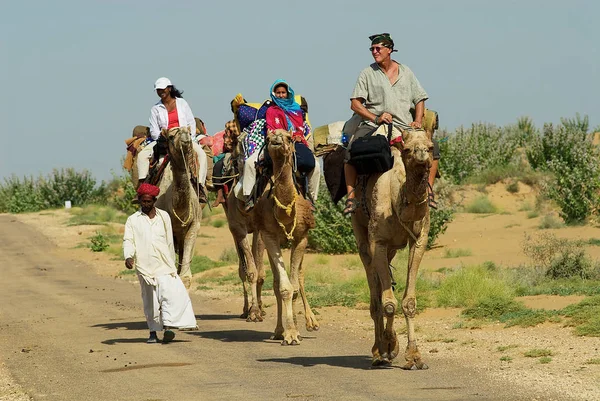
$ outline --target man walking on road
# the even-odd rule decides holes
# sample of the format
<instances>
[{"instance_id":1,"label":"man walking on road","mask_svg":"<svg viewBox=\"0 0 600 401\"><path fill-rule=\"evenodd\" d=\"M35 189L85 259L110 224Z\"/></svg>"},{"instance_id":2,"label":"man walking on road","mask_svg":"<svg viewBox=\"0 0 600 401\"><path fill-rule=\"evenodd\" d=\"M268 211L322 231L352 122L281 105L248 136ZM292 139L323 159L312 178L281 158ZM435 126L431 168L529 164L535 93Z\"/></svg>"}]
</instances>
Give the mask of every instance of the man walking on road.
<instances>
[{"instance_id":1,"label":"man walking on road","mask_svg":"<svg viewBox=\"0 0 600 401\"><path fill-rule=\"evenodd\" d=\"M155 207L156 198L160 191L158 187L145 183L140 185L137 192L141 209L127 218L123 241L125 265L128 269L136 269L141 288L144 311L150 332L148 343L158 343L157 332L165 329L162 342L167 343L173 340L175 334L170 328L191 329L196 328L196 322L190 299L184 284L177 273L171 221L168 213Z\"/></svg>"}]
</instances>

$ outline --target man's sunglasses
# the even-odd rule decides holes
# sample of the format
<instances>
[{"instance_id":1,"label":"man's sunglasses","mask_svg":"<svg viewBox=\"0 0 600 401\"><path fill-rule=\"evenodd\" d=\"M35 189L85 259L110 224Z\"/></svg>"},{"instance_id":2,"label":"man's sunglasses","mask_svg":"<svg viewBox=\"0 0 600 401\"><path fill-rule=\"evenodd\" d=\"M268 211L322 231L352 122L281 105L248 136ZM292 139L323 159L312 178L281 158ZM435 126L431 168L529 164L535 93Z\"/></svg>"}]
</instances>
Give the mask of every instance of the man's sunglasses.
<instances>
[{"instance_id":1,"label":"man's sunglasses","mask_svg":"<svg viewBox=\"0 0 600 401\"><path fill-rule=\"evenodd\" d=\"M380 53L382 49L387 48L384 46L380 46L378 47L371 47L369 48L370 52L374 52L374 51L378 53Z\"/></svg>"}]
</instances>

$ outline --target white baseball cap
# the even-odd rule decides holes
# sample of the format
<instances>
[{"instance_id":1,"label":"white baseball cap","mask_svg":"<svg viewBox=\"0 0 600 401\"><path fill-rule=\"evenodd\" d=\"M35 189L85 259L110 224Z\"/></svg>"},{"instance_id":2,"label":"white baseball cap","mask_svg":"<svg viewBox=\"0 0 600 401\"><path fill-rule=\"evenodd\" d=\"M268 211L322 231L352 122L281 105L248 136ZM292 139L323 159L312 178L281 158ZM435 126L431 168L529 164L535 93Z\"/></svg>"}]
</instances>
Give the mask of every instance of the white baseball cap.
<instances>
[{"instance_id":1,"label":"white baseball cap","mask_svg":"<svg viewBox=\"0 0 600 401\"><path fill-rule=\"evenodd\" d=\"M171 81L167 78L166 77L162 77L158 79L157 79L154 85L154 88L155 90L160 89L164 89L168 87L168 86L172 86L172 85Z\"/></svg>"}]
</instances>

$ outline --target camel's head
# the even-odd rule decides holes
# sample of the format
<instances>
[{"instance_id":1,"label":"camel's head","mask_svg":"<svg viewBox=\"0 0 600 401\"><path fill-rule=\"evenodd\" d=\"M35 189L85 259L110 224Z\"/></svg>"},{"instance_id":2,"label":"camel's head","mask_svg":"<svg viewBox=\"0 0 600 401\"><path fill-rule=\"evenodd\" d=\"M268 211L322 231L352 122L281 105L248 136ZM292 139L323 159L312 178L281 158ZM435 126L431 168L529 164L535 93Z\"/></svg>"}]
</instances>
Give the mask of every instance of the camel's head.
<instances>
[{"instance_id":1,"label":"camel's head","mask_svg":"<svg viewBox=\"0 0 600 401\"><path fill-rule=\"evenodd\" d=\"M191 132L189 127L177 127L167 130L163 129L160 134L166 138L168 146L168 152L171 158L171 161L176 163L182 159L182 155L186 155L186 158L190 158L193 153L192 139Z\"/></svg>"},{"instance_id":2,"label":"camel's head","mask_svg":"<svg viewBox=\"0 0 600 401\"><path fill-rule=\"evenodd\" d=\"M267 137L267 145L270 156L274 159L285 157L290 155L294 150L291 133L285 130L281 129L277 129L273 131L268 130Z\"/></svg>"},{"instance_id":3,"label":"camel's head","mask_svg":"<svg viewBox=\"0 0 600 401\"><path fill-rule=\"evenodd\" d=\"M433 159L433 143L426 132L421 129L409 129L404 131L403 130L402 139L398 146L402 153L402 158L405 165L413 167L422 166L428 168L430 167Z\"/></svg>"}]
</instances>

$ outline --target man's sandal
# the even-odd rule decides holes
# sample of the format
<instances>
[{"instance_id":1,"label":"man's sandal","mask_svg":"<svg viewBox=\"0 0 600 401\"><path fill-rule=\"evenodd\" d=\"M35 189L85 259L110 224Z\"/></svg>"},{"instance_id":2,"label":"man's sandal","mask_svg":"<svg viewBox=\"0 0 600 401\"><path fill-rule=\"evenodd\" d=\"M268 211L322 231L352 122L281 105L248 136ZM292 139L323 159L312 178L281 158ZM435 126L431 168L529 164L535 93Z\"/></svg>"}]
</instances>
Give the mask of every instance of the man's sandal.
<instances>
[{"instance_id":1,"label":"man's sandal","mask_svg":"<svg viewBox=\"0 0 600 401\"><path fill-rule=\"evenodd\" d=\"M432 192L428 192L428 204L430 208L438 210L437 209L437 202L435 201L435 197L433 192L431 191Z\"/></svg>"},{"instance_id":2,"label":"man's sandal","mask_svg":"<svg viewBox=\"0 0 600 401\"><path fill-rule=\"evenodd\" d=\"M347 200L346 198L345 209L343 210L343 214L346 215L351 214L355 212L359 205L359 203L358 199L354 198L348 198Z\"/></svg>"}]
</instances>

